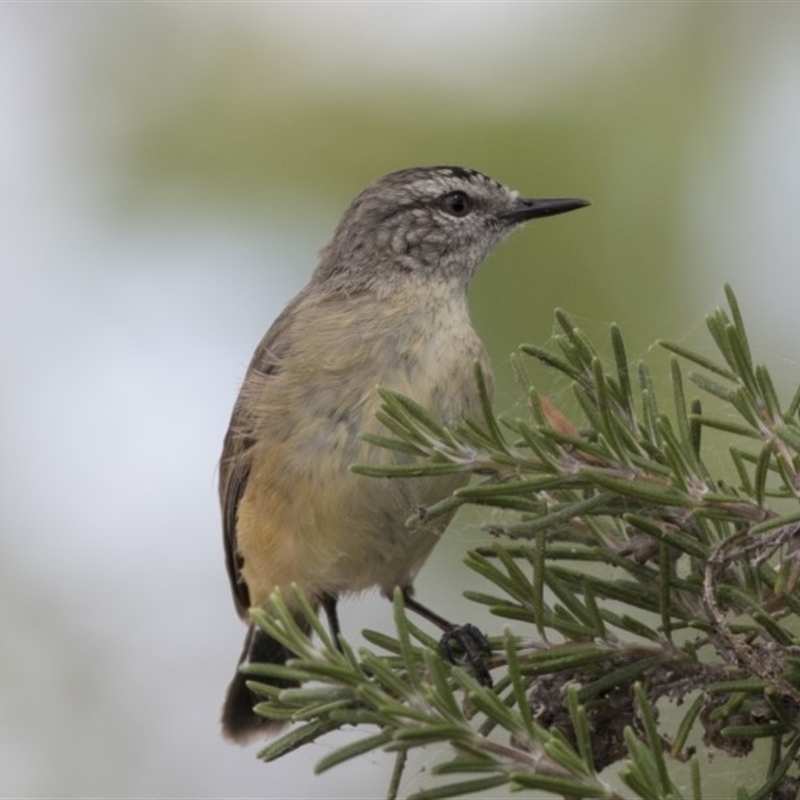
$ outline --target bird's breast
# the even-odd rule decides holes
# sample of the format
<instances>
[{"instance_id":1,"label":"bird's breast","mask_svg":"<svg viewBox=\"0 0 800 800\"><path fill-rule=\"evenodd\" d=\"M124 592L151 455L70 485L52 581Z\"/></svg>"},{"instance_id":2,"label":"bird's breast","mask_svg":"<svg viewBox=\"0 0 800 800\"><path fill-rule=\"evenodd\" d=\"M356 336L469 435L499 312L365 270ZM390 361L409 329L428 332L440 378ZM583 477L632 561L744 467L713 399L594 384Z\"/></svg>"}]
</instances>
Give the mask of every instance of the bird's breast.
<instances>
[{"instance_id":1,"label":"bird's breast","mask_svg":"<svg viewBox=\"0 0 800 800\"><path fill-rule=\"evenodd\" d=\"M354 592L376 585L387 591L412 579L437 539L446 521L411 531L405 522L418 508L442 500L468 479L462 474L400 479L377 479L354 474L352 464L386 465L411 459L410 455L364 442L363 433L389 434L375 416L381 404L379 386L411 397L447 427L458 423L465 413L477 415L481 406L474 376L474 362L479 361L489 377L489 363L484 349L469 320L465 298L431 297L410 299L399 296L372 310L359 305L356 298L329 307L290 349L278 372L264 382L263 421L251 488L241 509L240 545L245 551L245 574L249 586L259 585L261 598L270 586L296 581L310 591Z\"/></svg>"}]
</instances>

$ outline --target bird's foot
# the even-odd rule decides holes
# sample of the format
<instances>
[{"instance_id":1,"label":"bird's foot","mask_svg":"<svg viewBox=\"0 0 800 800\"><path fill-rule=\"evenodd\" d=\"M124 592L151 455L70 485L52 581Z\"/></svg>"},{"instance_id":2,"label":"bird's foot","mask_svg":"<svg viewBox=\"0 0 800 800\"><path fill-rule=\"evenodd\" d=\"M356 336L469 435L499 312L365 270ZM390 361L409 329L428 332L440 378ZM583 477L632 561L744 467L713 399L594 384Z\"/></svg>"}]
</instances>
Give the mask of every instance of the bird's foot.
<instances>
[{"instance_id":1,"label":"bird's foot","mask_svg":"<svg viewBox=\"0 0 800 800\"><path fill-rule=\"evenodd\" d=\"M453 625L444 633L439 643L439 651L442 656L455 665L466 666L481 685L489 687L493 685L492 678L486 665L486 660L491 656L492 650L488 639L478 628L471 624Z\"/></svg>"}]
</instances>

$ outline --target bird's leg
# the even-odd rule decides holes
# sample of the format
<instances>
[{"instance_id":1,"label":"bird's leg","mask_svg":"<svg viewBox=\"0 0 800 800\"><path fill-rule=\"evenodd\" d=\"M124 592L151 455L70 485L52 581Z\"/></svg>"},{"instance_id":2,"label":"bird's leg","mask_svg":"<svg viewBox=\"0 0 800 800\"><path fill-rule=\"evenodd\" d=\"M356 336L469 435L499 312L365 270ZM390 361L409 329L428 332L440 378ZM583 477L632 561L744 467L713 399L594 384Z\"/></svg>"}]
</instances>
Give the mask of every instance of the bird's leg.
<instances>
[{"instance_id":1,"label":"bird's leg","mask_svg":"<svg viewBox=\"0 0 800 800\"><path fill-rule=\"evenodd\" d=\"M330 632L337 649L341 652L343 651L339 642L339 638L341 631L337 610L337 603L338 599L336 595L326 593L321 596L320 601L326 615Z\"/></svg>"},{"instance_id":2,"label":"bird's leg","mask_svg":"<svg viewBox=\"0 0 800 800\"><path fill-rule=\"evenodd\" d=\"M491 654L491 646L486 636L473 624L455 625L434 612L414 599L410 586L402 589L405 607L421 616L445 632L439 643L440 654L452 663L466 662L474 675L482 685L492 687L492 679L485 661Z\"/></svg>"}]
</instances>

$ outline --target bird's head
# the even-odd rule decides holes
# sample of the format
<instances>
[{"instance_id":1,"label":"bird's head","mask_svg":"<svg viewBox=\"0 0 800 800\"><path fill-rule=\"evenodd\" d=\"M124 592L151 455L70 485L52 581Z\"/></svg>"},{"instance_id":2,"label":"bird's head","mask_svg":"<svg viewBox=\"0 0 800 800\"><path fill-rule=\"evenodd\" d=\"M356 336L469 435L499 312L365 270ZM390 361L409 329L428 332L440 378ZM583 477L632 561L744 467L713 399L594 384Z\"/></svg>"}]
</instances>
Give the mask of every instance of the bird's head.
<instances>
[{"instance_id":1,"label":"bird's head","mask_svg":"<svg viewBox=\"0 0 800 800\"><path fill-rule=\"evenodd\" d=\"M384 281L396 282L403 275L468 283L483 260L495 246L513 230L530 219L564 213L587 205L587 201L570 198L548 199L524 198L504 185L479 171L455 166L435 166L405 169L391 173L373 183L356 197L345 212L330 242L323 250L317 277L343 285L372 285Z\"/></svg>"}]
</instances>

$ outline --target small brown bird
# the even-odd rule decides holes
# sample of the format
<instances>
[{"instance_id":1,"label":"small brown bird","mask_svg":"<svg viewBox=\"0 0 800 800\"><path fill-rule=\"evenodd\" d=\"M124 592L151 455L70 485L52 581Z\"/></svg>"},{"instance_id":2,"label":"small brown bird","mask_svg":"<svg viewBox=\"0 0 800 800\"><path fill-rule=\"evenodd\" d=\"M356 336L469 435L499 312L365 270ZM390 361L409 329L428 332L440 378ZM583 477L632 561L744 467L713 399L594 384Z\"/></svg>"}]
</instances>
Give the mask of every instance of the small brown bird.
<instances>
[{"instance_id":1,"label":"small brown bird","mask_svg":"<svg viewBox=\"0 0 800 800\"><path fill-rule=\"evenodd\" d=\"M337 635L336 598L375 587L389 597L400 586L409 607L449 632L455 628L412 598L412 582L449 521L443 517L411 530L404 523L414 510L440 501L467 481L462 474L398 479L374 479L351 472L353 463L384 465L407 459L406 455L365 442L362 433L386 434L374 416L381 404L377 389L383 387L413 398L446 425L458 424L465 413L478 416L480 405L472 367L477 360L491 384L490 361L468 315L467 288L480 263L505 236L529 219L563 213L588 204L580 199L526 199L479 171L452 166L403 169L381 178L358 195L346 210L308 285L285 308L256 349L233 411L220 462L220 492L227 566L237 612L246 621L249 607L270 608L270 593L297 583L314 606L325 608L333 633ZM246 686L246 677L237 671L228 690L222 714L223 734L240 744L281 727L251 710L258 699ZM285 663L289 652L250 623L239 662Z\"/></svg>"}]
</instances>

